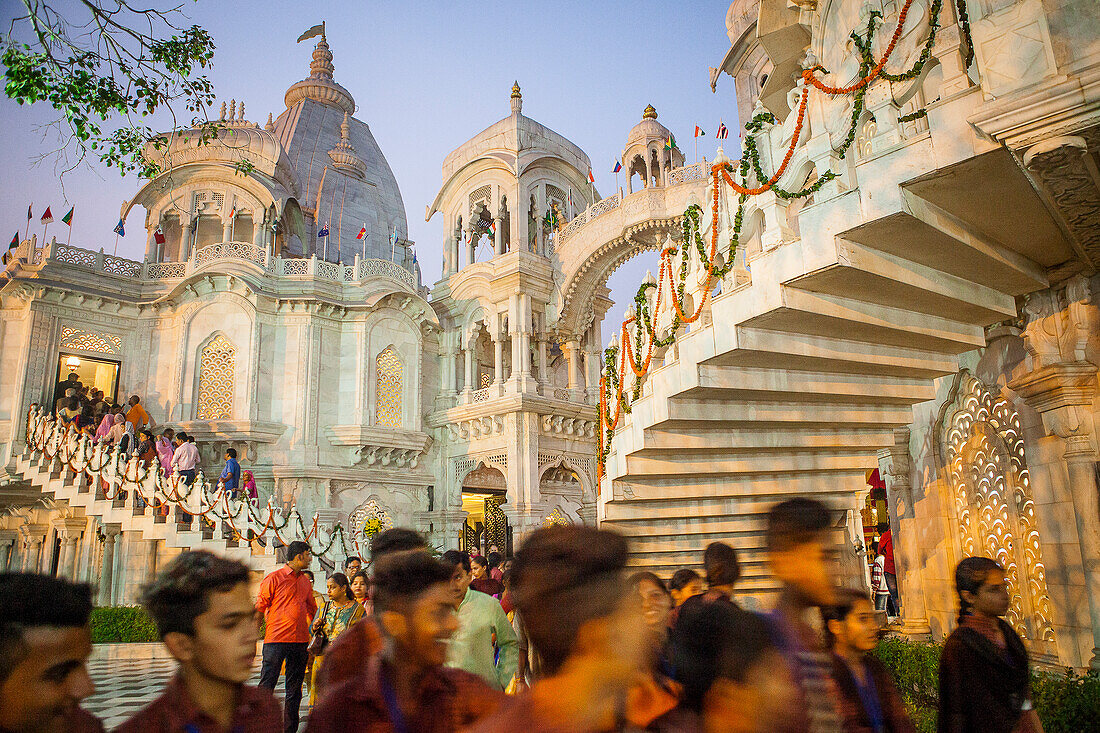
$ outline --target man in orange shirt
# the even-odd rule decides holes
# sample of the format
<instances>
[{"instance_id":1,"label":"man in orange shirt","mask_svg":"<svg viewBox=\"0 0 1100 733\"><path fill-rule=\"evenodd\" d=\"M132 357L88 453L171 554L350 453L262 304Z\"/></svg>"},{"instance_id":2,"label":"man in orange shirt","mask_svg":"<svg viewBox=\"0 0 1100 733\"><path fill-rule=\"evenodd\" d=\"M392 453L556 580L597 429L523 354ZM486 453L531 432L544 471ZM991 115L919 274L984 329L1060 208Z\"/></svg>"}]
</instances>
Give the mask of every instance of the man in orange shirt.
<instances>
[{"instance_id":1,"label":"man in orange shirt","mask_svg":"<svg viewBox=\"0 0 1100 733\"><path fill-rule=\"evenodd\" d=\"M309 626L317 611L317 606L308 577L302 572L311 564L312 556L307 542L293 541L287 547L287 562L283 567L267 575L261 583L256 605L257 611L265 615L266 625L259 685L273 691L285 661L285 703L283 719L286 733L293 733L298 730L302 688L308 655L307 648L310 637Z\"/></svg>"},{"instance_id":2,"label":"man in orange shirt","mask_svg":"<svg viewBox=\"0 0 1100 733\"><path fill-rule=\"evenodd\" d=\"M126 420L134 426L135 433L139 433L147 424L151 427L156 424L151 417L140 403L140 399L138 395L132 395L128 401L130 407L126 414Z\"/></svg>"}]
</instances>

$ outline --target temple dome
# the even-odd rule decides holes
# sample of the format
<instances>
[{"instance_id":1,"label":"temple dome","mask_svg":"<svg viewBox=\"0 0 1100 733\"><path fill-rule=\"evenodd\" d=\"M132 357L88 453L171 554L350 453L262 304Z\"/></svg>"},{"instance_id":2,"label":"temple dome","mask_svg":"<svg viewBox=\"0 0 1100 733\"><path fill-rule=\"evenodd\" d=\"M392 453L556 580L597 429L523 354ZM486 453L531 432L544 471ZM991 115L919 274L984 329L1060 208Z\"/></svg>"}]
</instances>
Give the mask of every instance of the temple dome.
<instances>
[{"instance_id":1,"label":"temple dome","mask_svg":"<svg viewBox=\"0 0 1100 733\"><path fill-rule=\"evenodd\" d=\"M299 194L298 202L308 224L310 242L294 243L305 254L316 250L321 254L326 243L316 241L315 231L324 225L329 227L327 246L328 259L349 262L358 254L385 259L395 258L398 263L414 270L406 245L408 234L405 209L396 179L368 125L354 116L355 102L350 93L333 80L332 54L323 35L314 49L310 76L290 87L285 97L288 108L273 121L272 132L297 173ZM357 240L356 236L364 225L367 230L366 240ZM396 228L398 245L393 249L390 238Z\"/></svg>"},{"instance_id":2,"label":"temple dome","mask_svg":"<svg viewBox=\"0 0 1100 733\"><path fill-rule=\"evenodd\" d=\"M642 120L631 129L627 139L627 148L639 143L644 144L656 140L667 140L670 134L669 130L657 120L657 112L653 105L648 105L643 112Z\"/></svg>"}]
</instances>

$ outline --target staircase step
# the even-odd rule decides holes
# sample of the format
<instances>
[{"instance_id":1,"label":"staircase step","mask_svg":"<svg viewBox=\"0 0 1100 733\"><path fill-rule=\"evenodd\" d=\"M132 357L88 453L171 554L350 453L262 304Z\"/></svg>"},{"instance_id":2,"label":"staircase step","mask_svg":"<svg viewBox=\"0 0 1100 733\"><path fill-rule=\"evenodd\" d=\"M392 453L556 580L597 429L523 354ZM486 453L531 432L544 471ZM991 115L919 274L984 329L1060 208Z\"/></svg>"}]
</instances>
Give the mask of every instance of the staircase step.
<instances>
[{"instance_id":1,"label":"staircase step","mask_svg":"<svg viewBox=\"0 0 1100 733\"><path fill-rule=\"evenodd\" d=\"M759 453L782 452L793 450L805 452L814 451L857 450L876 451L894 443L892 428L872 428L818 427L750 428L733 431L722 427L681 428L661 426L645 430L644 447L631 454L637 456L661 456L673 454L709 455L732 455L744 452Z\"/></svg>"},{"instance_id":2,"label":"staircase step","mask_svg":"<svg viewBox=\"0 0 1100 733\"><path fill-rule=\"evenodd\" d=\"M698 367L698 384L682 394L689 396L713 395L724 400L744 401L755 400L781 400L787 402L837 402L910 405L935 398L935 388L928 380L912 377L891 377L784 369L765 369L704 364Z\"/></svg>"},{"instance_id":3,"label":"staircase step","mask_svg":"<svg viewBox=\"0 0 1100 733\"><path fill-rule=\"evenodd\" d=\"M894 427L908 424L912 418L912 410L909 406L830 403L816 404L812 410L807 410L804 404L793 402L718 402L708 399L677 397L666 402L667 419L671 424L696 425L720 423L732 429L744 424L760 427L782 426L827 427L841 426L850 427ZM662 423L654 420L655 425Z\"/></svg>"},{"instance_id":4,"label":"staircase step","mask_svg":"<svg viewBox=\"0 0 1100 733\"><path fill-rule=\"evenodd\" d=\"M786 451L782 453L759 453L722 456L706 455L700 456L688 453L656 457L631 455L627 457L628 475L656 479L704 474L716 477L744 475L752 476L797 473L823 474L860 472L877 466L877 457L865 451L858 451L825 453Z\"/></svg>"},{"instance_id":5,"label":"staircase step","mask_svg":"<svg viewBox=\"0 0 1100 733\"><path fill-rule=\"evenodd\" d=\"M682 519L724 516L752 517L764 515L777 503L796 496L812 495L839 508L851 495L852 483L862 477L865 485L865 469L858 469L847 474L837 473L813 477L780 475L713 477L701 476L658 479L634 476L627 484L634 497L613 498L605 504L605 518L610 521L670 522ZM816 479L818 486L813 491L811 478Z\"/></svg>"}]
</instances>

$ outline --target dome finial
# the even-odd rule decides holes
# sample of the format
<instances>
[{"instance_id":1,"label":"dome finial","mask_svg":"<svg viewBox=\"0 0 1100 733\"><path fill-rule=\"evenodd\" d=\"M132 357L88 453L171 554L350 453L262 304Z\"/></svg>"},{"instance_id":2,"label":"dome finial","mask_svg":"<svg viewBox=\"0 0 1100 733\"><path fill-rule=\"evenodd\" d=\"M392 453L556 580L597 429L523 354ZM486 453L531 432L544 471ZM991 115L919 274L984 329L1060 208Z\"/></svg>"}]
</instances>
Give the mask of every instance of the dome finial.
<instances>
[{"instance_id":1,"label":"dome finial","mask_svg":"<svg viewBox=\"0 0 1100 733\"><path fill-rule=\"evenodd\" d=\"M656 110L652 104L648 104L642 115L643 119L657 119L658 115Z\"/></svg>"},{"instance_id":2,"label":"dome finial","mask_svg":"<svg viewBox=\"0 0 1100 733\"><path fill-rule=\"evenodd\" d=\"M511 107L513 114L519 114L522 109L522 96L520 87L517 79L513 85L511 92Z\"/></svg>"},{"instance_id":3,"label":"dome finial","mask_svg":"<svg viewBox=\"0 0 1100 733\"><path fill-rule=\"evenodd\" d=\"M323 34L320 40L316 45L312 57L313 59L310 65L311 74L310 78L318 78L333 79L334 67L332 63L333 55L330 50L326 38Z\"/></svg>"}]
</instances>

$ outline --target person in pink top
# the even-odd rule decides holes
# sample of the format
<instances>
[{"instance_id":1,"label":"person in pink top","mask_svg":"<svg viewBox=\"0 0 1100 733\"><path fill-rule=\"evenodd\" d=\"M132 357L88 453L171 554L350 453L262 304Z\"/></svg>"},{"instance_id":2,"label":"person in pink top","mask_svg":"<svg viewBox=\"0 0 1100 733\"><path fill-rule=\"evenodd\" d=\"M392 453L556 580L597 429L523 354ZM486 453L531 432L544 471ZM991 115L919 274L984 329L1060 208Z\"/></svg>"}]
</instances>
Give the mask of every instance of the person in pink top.
<instances>
[{"instance_id":1,"label":"person in pink top","mask_svg":"<svg viewBox=\"0 0 1100 733\"><path fill-rule=\"evenodd\" d=\"M114 418L116 412L121 413L121 408L114 408L116 409L104 415L97 428L95 435L95 440L101 440L108 437L109 433L113 426L115 421Z\"/></svg>"},{"instance_id":2,"label":"person in pink top","mask_svg":"<svg viewBox=\"0 0 1100 733\"><path fill-rule=\"evenodd\" d=\"M166 476L172 475L172 462L174 451L172 443L174 432L171 428L166 428L156 442L156 450L159 463Z\"/></svg>"},{"instance_id":3,"label":"person in pink top","mask_svg":"<svg viewBox=\"0 0 1100 733\"><path fill-rule=\"evenodd\" d=\"M287 561L284 566L266 576L261 583L255 608L265 615L266 625L259 685L273 691L279 678L280 669L285 661L285 703L283 720L286 733L295 733L298 729L302 689L308 656L307 648L310 637L310 624L317 611L317 606L308 577L304 573L312 561L309 545L302 541L293 541L287 547Z\"/></svg>"}]
</instances>

